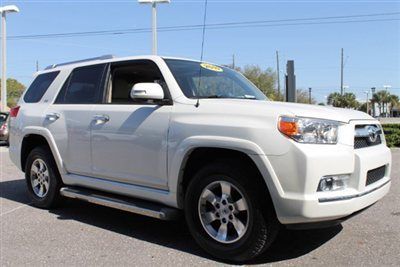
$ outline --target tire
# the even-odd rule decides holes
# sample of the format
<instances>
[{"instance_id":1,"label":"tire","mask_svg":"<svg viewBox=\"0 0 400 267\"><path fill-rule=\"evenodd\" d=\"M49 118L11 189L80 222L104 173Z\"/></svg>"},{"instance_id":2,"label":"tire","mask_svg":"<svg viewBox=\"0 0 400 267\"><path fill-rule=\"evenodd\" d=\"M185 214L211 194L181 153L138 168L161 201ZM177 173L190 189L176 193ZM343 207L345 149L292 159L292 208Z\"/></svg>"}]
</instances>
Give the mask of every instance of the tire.
<instances>
[{"instance_id":1,"label":"tire","mask_svg":"<svg viewBox=\"0 0 400 267\"><path fill-rule=\"evenodd\" d=\"M237 161L223 161L209 164L199 170L189 184L185 196L185 216L190 231L195 240L203 249L216 258L236 263L242 263L253 259L262 253L273 243L280 229L271 200L267 192L261 189L266 188L260 181L258 174L247 168L241 168L241 163ZM229 195L222 193L222 187L227 188L230 186L230 195L224 203L224 198ZM212 194L220 199L216 201L208 201L213 199ZM242 197L246 205L241 200L242 205L236 204ZM227 229L227 234L222 230ZM225 210L226 206L230 211ZM214 214L210 217L210 212Z\"/></svg>"},{"instance_id":2,"label":"tire","mask_svg":"<svg viewBox=\"0 0 400 267\"><path fill-rule=\"evenodd\" d=\"M45 209L49 209L55 207L59 204L61 198L60 194L60 190L62 183L55 161L49 148L41 146L33 149L28 156L25 167L25 178L29 196L34 206Z\"/></svg>"}]
</instances>

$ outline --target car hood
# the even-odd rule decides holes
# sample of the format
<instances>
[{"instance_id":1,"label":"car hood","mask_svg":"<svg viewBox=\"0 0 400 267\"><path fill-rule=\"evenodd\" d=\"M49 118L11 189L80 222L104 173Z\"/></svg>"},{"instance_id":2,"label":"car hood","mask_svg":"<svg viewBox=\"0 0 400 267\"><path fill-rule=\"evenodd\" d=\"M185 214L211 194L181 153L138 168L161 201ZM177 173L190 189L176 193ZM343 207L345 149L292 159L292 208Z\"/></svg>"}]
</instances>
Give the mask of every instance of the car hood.
<instances>
[{"instance_id":1,"label":"car hood","mask_svg":"<svg viewBox=\"0 0 400 267\"><path fill-rule=\"evenodd\" d=\"M291 116L315 118L331 120L347 123L352 120L374 120L374 118L363 112L352 110L353 109L336 108L328 106L324 106L304 104L270 101L264 101L240 99L200 99L200 106L205 109L210 111L213 110L217 110L223 113L247 114L257 112L257 115L261 115L261 113L278 115L286 115Z\"/></svg>"}]
</instances>

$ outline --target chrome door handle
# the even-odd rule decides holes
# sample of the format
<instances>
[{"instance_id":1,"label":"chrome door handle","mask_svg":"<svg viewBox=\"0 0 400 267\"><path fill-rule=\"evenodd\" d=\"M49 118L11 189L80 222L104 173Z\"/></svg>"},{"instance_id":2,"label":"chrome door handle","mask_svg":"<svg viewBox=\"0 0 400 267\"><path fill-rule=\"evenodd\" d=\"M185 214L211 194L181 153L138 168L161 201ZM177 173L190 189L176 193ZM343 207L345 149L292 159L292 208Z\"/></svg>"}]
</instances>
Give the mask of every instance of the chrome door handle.
<instances>
[{"instance_id":1,"label":"chrome door handle","mask_svg":"<svg viewBox=\"0 0 400 267\"><path fill-rule=\"evenodd\" d=\"M97 115L93 116L93 120L97 123L95 124L102 124L106 123L110 120L109 116L105 115Z\"/></svg>"},{"instance_id":2,"label":"chrome door handle","mask_svg":"<svg viewBox=\"0 0 400 267\"><path fill-rule=\"evenodd\" d=\"M53 122L59 119L60 118L60 114L56 113L50 113L46 115L46 119L52 122Z\"/></svg>"}]
</instances>

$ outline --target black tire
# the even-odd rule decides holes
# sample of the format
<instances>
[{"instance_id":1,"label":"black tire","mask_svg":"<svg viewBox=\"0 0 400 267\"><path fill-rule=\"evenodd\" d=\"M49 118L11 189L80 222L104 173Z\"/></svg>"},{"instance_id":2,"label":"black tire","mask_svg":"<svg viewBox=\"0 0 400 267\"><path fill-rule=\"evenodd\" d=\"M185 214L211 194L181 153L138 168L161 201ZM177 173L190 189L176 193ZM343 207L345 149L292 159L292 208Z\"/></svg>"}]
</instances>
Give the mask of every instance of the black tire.
<instances>
[{"instance_id":1,"label":"black tire","mask_svg":"<svg viewBox=\"0 0 400 267\"><path fill-rule=\"evenodd\" d=\"M207 165L198 171L194 178L190 182L185 195L185 216L190 231L195 240L203 249L216 258L236 263L242 263L253 259L265 251L274 241L280 229L273 206L265 186L261 184L257 173L246 167L239 167L243 164L237 161L222 161ZM248 224L247 229L241 238L232 243L227 244L219 241L209 235L203 226L199 213L199 200L204 188L217 181L226 181L235 186L240 192L246 200L248 204Z\"/></svg>"},{"instance_id":2,"label":"black tire","mask_svg":"<svg viewBox=\"0 0 400 267\"><path fill-rule=\"evenodd\" d=\"M61 198L60 193L60 189L62 186L62 181L56 164L51 152L49 148L45 146L41 146L33 149L28 155L25 167L25 178L28 190L29 197L30 197L34 206L45 209L55 208L60 202ZM47 192L43 197L39 197L34 191L31 176L31 170L33 163L37 160L41 160L44 162L49 174L48 177L48 184L49 184Z\"/></svg>"}]
</instances>

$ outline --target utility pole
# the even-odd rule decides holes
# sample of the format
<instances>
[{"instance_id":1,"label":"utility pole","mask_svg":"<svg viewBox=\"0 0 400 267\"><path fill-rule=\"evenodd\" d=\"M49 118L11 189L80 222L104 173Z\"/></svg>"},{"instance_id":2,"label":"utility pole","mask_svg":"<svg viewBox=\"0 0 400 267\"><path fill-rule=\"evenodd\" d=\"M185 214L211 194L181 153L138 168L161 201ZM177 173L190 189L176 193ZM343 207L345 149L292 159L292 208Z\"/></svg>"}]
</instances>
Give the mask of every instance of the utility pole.
<instances>
[{"instance_id":1,"label":"utility pole","mask_svg":"<svg viewBox=\"0 0 400 267\"><path fill-rule=\"evenodd\" d=\"M312 89L310 86L309 91L309 104L313 103L312 102L311 99L312 101L311 95Z\"/></svg>"},{"instance_id":2,"label":"utility pole","mask_svg":"<svg viewBox=\"0 0 400 267\"><path fill-rule=\"evenodd\" d=\"M39 62L40 61L36 60L36 72L40 71L39 70Z\"/></svg>"},{"instance_id":3,"label":"utility pole","mask_svg":"<svg viewBox=\"0 0 400 267\"><path fill-rule=\"evenodd\" d=\"M280 90L281 92L280 83L280 74L279 59L279 53L280 52L276 51L277 68L277 81L278 93L278 97L280 97Z\"/></svg>"},{"instance_id":4,"label":"utility pole","mask_svg":"<svg viewBox=\"0 0 400 267\"><path fill-rule=\"evenodd\" d=\"M235 54L233 54L232 57L232 69L235 69Z\"/></svg>"},{"instance_id":5,"label":"utility pole","mask_svg":"<svg viewBox=\"0 0 400 267\"><path fill-rule=\"evenodd\" d=\"M372 98L372 106L373 104L372 109L372 117L375 117L375 103L373 99L374 99L374 96L376 88L374 87L371 88Z\"/></svg>"},{"instance_id":6,"label":"utility pole","mask_svg":"<svg viewBox=\"0 0 400 267\"><path fill-rule=\"evenodd\" d=\"M344 61L344 51L342 47L341 52L341 94L342 96L344 92L342 91L344 91L343 84L343 77Z\"/></svg>"}]
</instances>

